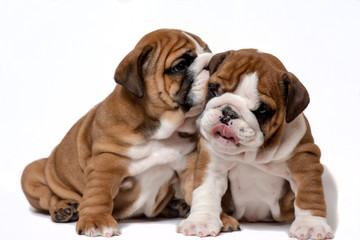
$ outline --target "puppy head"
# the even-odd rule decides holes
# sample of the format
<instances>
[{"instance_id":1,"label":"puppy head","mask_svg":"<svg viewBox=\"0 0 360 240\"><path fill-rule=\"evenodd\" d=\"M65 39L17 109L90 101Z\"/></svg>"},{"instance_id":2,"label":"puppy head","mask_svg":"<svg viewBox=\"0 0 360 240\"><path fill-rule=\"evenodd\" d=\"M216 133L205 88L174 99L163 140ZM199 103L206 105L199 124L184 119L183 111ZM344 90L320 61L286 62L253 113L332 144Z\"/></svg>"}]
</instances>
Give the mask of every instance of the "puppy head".
<instances>
[{"instance_id":1,"label":"puppy head","mask_svg":"<svg viewBox=\"0 0 360 240\"><path fill-rule=\"evenodd\" d=\"M207 104L205 110L199 120L201 133L211 144L216 150L228 154L236 154L250 150L254 150L264 145L268 140L273 138L276 133L281 130L283 125L292 121L305 109L309 102L309 96L305 88L293 74L287 71L281 62L275 57L269 54L259 52L253 49L247 49L236 51L230 51L218 54L213 57L209 64L209 70L211 74L207 88L207 93L206 98Z\"/></svg>"},{"instance_id":2,"label":"puppy head","mask_svg":"<svg viewBox=\"0 0 360 240\"><path fill-rule=\"evenodd\" d=\"M209 73L207 67L212 55L210 50L206 44L196 35L179 30L167 29L160 29L144 36L135 47L123 60L116 69L115 76L115 81L139 99L145 99L147 105L168 111L180 109L186 112L192 107L203 103L205 86L209 77Z\"/></svg>"}]
</instances>

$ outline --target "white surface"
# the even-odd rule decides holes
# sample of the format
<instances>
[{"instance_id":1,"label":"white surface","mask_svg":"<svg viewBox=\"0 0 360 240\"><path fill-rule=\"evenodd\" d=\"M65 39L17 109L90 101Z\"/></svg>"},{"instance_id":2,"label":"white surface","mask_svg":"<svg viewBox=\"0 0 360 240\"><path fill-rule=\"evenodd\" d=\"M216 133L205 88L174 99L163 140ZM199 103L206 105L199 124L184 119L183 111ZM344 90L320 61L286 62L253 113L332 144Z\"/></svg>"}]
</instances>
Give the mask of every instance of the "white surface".
<instances>
[{"instance_id":1,"label":"white surface","mask_svg":"<svg viewBox=\"0 0 360 240\"><path fill-rule=\"evenodd\" d=\"M353 239L357 235L360 195L358 165L360 104L359 56L360 52L360 0L332 0L256 1L169 0L165 1L115 0L100 1L88 0L0 0L0 217L1 239L87 239L75 234L75 224L58 224L51 222L50 217L33 212L20 189L20 176L25 165L36 159L48 156L72 125L94 105L107 96L115 86L113 76L116 66L144 34L159 28L180 28L196 34L208 43L214 53L227 50L251 47L276 55L303 83L310 93L311 103L305 112L310 121L315 139L322 150L322 160L331 174L325 178L326 192L330 211L329 222L335 229L336 239ZM122 234L118 239L198 239L194 237L184 237L174 232L180 219L168 220L119 222ZM289 225L265 224L242 224L243 232L220 235L217 239L287 239Z\"/></svg>"}]
</instances>

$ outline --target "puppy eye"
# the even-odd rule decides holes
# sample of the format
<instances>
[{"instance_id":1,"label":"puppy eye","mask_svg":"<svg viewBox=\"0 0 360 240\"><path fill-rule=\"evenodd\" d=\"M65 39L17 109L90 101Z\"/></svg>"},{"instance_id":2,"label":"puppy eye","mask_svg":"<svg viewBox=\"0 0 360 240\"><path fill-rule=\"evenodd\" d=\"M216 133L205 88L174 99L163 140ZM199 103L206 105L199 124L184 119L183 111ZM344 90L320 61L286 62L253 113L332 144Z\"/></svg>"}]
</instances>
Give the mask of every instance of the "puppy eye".
<instances>
[{"instance_id":1,"label":"puppy eye","mask_svg":"<svg viewBox=\"0 0 360 240\"><path fill-rule=\"evenodd\" d=\"M214 97L217 97L219 94L219 86L220 88L219 84L215 83L209 83L208 86L208 90L206 98L206 101L208 101Z\"/></svg>"},{"instance_id":2,"label":"puppy eye","mask_svg":"<svg viewBox=\"0 0 360 240\"><path fill-rule=\"evenodd\" d=\"M187 60L183 59L179 59L179 60L175 62L179 62L174 64L176 65L173 67L171 67L171 72L173 73L177 73L185 71L190 65L190 64Z\"/></svg>"},{"instance_id":3,"label":"puppy eye","mask_svg":"<svg viewBox=\"0 0 360 240\"><path fill-rule=\"evenodd\" d=\"M269 107L263 103L261 103L259 107L256 111L258 114L262 114L262 115L266 114L269 110Z\"/></svg>"},{"instance_id":4,"label":"puppy eye","mask_svg":"<svg viewBox=\"0 0 360 240\"><path fill-rule=\"evenodd\" d=\"M214 97L218 96L218 90L219 86L215 84L209 84L208 90L209 88L209 94Z\"/></svg>"},{"instance_id":5,"label":"puppy eye","mask_svg":"<svg viewBox=\"0 0 360 240\"><path fill-rule=\"evenodd\" d=\"M275 110L274 110L264 103L262 101L257 109L252 111L253 113L257 118L259 122L263 123L275 114Z\"/></svg>"},{"instance_id":6,"label":"puppy eye","mask_svg":"<svg viewBox=\"0 0 360 240\"><path fill-rule=\"evenodd\" d=\"M179 74L183 73L187 70L194 60L196 58L196 54L192 53L191 51L187 51L187 52L173 62L169 68L165 70L165 73L168 74Z\"/></svg>"},{"instance_id":7,"label":"puppy eye","mask_svg":"<svg viewBox=\"0 0 360 240\"><path fill-rule=\"evenodd\" d=\"M211 89L210 92L211 95L215 97L218 95L217 90L213 89Z\"/></svg>"},{"instance_id":8,"label":"puppy eye","mask_svg":"<svg viewBox=\"0 0 360 240\"><path fill-rule=\"evenodd\" d=\"M262 102L261 102L258 108L257 109L252 111L252 112L255 116L256 117L258 122L260 126L264 125L266 122L270 120L273 115L274 115L275 111L272 109L267 105Z\"/></svg>"}]
</instances>

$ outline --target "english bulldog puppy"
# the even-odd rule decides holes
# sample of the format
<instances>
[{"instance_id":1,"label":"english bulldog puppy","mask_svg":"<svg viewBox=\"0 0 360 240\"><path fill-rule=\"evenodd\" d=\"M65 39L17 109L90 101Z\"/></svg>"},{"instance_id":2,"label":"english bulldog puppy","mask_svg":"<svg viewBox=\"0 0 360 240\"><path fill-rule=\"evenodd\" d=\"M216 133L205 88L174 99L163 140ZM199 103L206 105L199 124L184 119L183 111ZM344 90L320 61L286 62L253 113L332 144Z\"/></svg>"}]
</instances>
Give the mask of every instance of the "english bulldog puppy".
<instances>
[{"instance_id":1,"label":"english bulldog puppy","mask_svg":"<svg viewBox=\"0 0 360 240\"><path fill-rule=\"evenodd\" d=\"M22 175L22 188L30 204L39 211L49 212L53 221L58 222L78 221L75 232L89 236L107 236L119 235L118 225L116 220L141 215L152 217L159 214L175 193L172 184L176 180L178 172L184 168L186 163L185 156L195 148L196 140L192 136L196 129L195 120L201 111L205 85L209 77L207 67L212 55L207 45L196 35L179 30L161 29L145 35L134 48L121 62L115 71L115 80L118 84L107 98L92 109L73 126L49 157L38 160L28 165Z\"/></svg>"},{"instance_id":2,"label":"english bulldog puppy","mask_svg":"<svg viewBox=\"0 0 360 240\"><path fill-rule=\"evenodd\" d=\"M187 202L191 203L191 211L189 217L180 223L178 231L186 235L206 236L211 235L216 236L222 227L226 230L236 230L239 224L236 220L253 222L262 221L289 221L295 219L291 224L289 237L301 239L324 239L333 237L332 231L326 220L326 208L322 183L323 167L320 162L320 149L314 142L308 121L303 113L309 102L308 92L295 75L287 71L281 62L274 56L251 49L219 53L210 60L209 68L211 76L207 88L207 106L198 121L201 135L196 156L192 156L184 175L191 180L182 186ZM222 212L225 207L233 211ZM226 190L230 193L223 199ZM195 190L191 194L191 185ZM225 214L232 212L232 217ZM231 194L232 200L228 199Z\"/></svg>"}]
</instances>

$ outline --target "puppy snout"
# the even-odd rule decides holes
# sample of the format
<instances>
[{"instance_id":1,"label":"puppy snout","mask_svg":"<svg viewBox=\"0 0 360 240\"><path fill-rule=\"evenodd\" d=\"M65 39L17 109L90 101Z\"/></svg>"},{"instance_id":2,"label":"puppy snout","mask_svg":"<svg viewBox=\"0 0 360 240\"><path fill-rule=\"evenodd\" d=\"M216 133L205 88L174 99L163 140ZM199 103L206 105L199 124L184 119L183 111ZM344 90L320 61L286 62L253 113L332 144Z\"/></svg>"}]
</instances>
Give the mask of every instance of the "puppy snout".
<instances>
[{"instance_id":1,"label":"puppy snout","mask_svg":"<svg viewBox=\"0 0 360 240\"><path fill-rule=\"evenodd\" d=\"M234 112L230 106L227 106L222 109L222 115L220 119L220 122L224 124L228 125L228 124L232 119L236 119L240 117L239 116L235 111Z\"/></svg>"}]
</instances>

